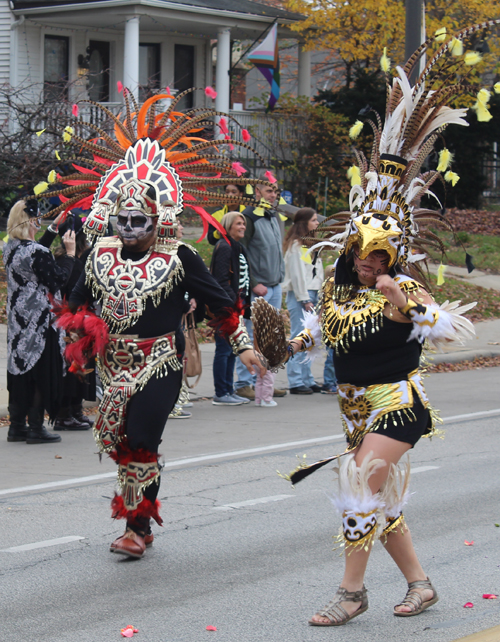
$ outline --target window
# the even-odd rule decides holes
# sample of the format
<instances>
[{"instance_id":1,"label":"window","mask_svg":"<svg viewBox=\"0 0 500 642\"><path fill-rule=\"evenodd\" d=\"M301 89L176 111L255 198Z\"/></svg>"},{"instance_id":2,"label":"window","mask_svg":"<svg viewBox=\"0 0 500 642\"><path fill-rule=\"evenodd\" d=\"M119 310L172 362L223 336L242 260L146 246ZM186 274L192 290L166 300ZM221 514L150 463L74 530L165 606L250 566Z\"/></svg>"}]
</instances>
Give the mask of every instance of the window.
<instances>
[{"instance_id":1,"label":"window","mask_svg":"<svg viewBox=\"0 0 500 642\"><path fill-rule=\"evenodd\" d=\"M110 43L105 41L100 41L90 40L87 52L89 59L88 90L90 100L100 102L109 102L110 98Z\"/></svg>"},{"instance_id":2,"label":"window","mask_svg":"<svg viewBox=\"0 0 500 642\"><path fill-rule=\"evenodd\" d=\"M161 48L160 44L141 43L139 49L139 98L140 102L144 102L148 98L152 96L161 86L161 73L160 58Z\"/></svg>"},{"instance_id":3,"label":"window","mask_svg":"<svg viewBox=\"0 0 500 642\"><path fill-rule=\"evenodd\" d=\"M195 47L191 45L186 45L176 44L174 56L174 87L179 90L179 93L187 89L194 87L194 77ZM193 108L193 93L186 95L179 104L180 109Z\"/></svg>"},{"instance_id":4,"label":"window","mask_svg":"<svg viewBox=\"0 0 500 642\"><path fill-rule=\"evenodd\" d=\"M56 101L62 99L67 99L68 95L69 63L69 37L45 35L44 42L44 99Z\"/></svg>"}]
</instances>

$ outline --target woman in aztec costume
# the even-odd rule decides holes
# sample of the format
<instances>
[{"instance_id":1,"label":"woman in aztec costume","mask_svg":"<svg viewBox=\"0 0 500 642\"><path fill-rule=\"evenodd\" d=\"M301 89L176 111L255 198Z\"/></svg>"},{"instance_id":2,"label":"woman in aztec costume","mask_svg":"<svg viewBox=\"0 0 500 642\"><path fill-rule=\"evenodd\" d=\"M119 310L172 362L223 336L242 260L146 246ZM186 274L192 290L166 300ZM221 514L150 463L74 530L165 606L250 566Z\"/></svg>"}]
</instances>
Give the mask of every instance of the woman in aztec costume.
<instances>
[{"instance_id":1,"label":"woman in aztec costume","mask_svg":"<svg viewBox=\"0 0 500 642\"><path fill-rule=\"evenodd\" d=\"M176 239L176 217L188 205L201 216L206 234L209 220L225 237L225 232L209 215L203 207L228 203L233 209L248 198L218 194L214 189L229 182L247 185L261 182L240 177L246 170L220 151L228 147L249 146L228 137L226 117L210 108L196 108L183 113L175 110L187 91L174 98L168 93L149 98L139 110L131 94L125 89L125 117L115 117L103 105L91 103L114 123L114 137L93 124L78 119L72 128L66 128L64 139L77 153L65 164L73 170L69 175L52 177L62 187L50 195L59 195L63 203L57 210L68 211L73 207L92 208L85 222L85 231L93 246L85 270L70 296L69 304L59 309L59 323L75 340L65 352L73 371L83 369L89 356L97 353L97 364L104 391L93 430L100 453L108 453L118 465L118 480L121 491L112 501L112 517L126 519L126 533L111 544L111 551L139 558L154 540L150 527L151 518L161 525L158 496L160 477L158 448L167 419L179 395L182 381L183 334L179 331L186 292L206 305L211 321L251 372L260 365L244 327L240 309L213 278L194 249ZM204 128L213 127L216 116L225 139L215 142L203 136ZM117 215L117 236L104 237L111 215ZM157 104L163 99L173 100L167 110L157 113ZM99 320L89 308L98 302L101 308Z\"/></svg>"},{"instance_id":2,"label":"woman in aztec costume","mask_svg":"<svg viewBox=\"0 0 500 642\"><path fill-rule=\"evenodd\" d=\"M462 39L494 22L463 30L445 42L432 57L412 88L408 78L433 38L423 44L402 68L398 67L390 84L387 78L387 105L384 125L378 116L373 123L374 139L370 160L356 151L360 181L350 192L350 212L340 212L320 226L324 235L322 241L306 239L315 251L330 248L339 251L334 274L323 283L319 317L305 314L304 330L287 345L283 330L281 348L277 348L278 317L261 299L254 302L252 310L257 345L272 367L280 366L298 351L313 350L321 341L333 348L341 415L348 446L342 456L332 457L309 466L303 465L288 477L294 483L336 458L339 488L332 501L342 517L342 529L338 540L345 548L345 574L333 600L308 622L315 626L339 626L368 609L364 576L372 545L379 538L408 581L408 591L402 603L395 607L394 616L417 615L438 601L437 593L419 562L402 511L409 495L409 461L399 462L421 437L436 434L435 422L419 371L419 359L423 342L436 349L450 341L462 341L475 335L472 324L461 315L475 304L459 307L459 302L438 306L422 285L418 263L425 259L424 247L442 248L440 240L425 227L442 219L434 210L418 209L419 200L448 167L450 152L441 152L438 170L420 171L437 138L449 123L465 125L466 109L453 109L446 104L459 95L475 88L461 83L438 86L440 64L460 47ZM478 101L486 94L484 89L479 92ZM363 128L359 122L352 133Z\"/></svg>"}]
</instances>

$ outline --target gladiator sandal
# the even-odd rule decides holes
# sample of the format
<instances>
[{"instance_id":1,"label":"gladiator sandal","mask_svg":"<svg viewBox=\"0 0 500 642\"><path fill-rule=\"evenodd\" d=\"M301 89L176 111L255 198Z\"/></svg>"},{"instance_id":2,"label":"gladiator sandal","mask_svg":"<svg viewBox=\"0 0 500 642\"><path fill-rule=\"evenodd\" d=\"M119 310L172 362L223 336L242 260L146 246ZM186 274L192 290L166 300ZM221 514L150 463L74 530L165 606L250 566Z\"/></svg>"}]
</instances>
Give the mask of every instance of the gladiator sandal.
<instances>
[{"instance_id":1,"label":"gladiator sandal","mask_svg":"<svg viewBox=\"0 0 500 642\"><path fill-rule=\"evenodd\" d=\"M345 624L355 617L365 612L368 608L367 590L364 586L361 590L353 592L348 592L344 587L339 587L334 597L322 610L318 611L316 615L328 618L329 622L327 623L309 620L309 624L313 626L340 626ZM354 613L350 614L341 606L341 602L360 602L360 606Z\"/></svg>"},{"instance_id":2,"label":"gladiator sandal","mask_svg":"<svg viewBox=\"0 0 500 642\"><path fill-rule=\"evenodd\" d=\"M439 597L428 577L426 581L415 581L408 584L408 591L403 601L394 607L407 606L412 610L406 612L394 610L394 615L402 617L413 616L419 614L437 602ZM415 589L428 589L433 591L433 597L429 600L423 601L421 594Z\"/></svg>"}]
</instances>

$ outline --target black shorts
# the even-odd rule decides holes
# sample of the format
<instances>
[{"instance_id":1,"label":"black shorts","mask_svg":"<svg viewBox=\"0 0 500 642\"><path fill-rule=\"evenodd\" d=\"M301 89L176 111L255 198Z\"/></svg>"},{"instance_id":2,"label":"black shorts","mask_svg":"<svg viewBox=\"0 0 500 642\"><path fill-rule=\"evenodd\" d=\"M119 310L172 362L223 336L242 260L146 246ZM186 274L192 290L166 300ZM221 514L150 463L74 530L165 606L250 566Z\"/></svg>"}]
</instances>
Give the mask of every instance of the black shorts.
<instances>
[{"instance_id":1,"label":"black shorts","mask_svg":"<svg viewBox=\"0 0 500 642\"><path fill-rule=\"evenodd\" d=\"M423 435L428 434L432 428L431 418L429 409L424 407L415 391L414 394L414 403L411 412L400 411L402 412L396 417L388 419L386 426L384 421L373 433L383 435L402 442L408 443L413 447Z\"/></svg>"}]
</instances>

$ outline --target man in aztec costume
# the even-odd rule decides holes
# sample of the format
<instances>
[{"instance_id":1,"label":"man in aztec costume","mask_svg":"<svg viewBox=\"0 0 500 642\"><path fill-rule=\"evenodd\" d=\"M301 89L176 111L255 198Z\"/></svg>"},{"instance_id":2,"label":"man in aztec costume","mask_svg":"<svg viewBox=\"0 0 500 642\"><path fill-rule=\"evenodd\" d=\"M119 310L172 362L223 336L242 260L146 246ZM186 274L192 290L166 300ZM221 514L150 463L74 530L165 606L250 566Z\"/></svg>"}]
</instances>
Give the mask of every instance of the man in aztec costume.
<instances>
[{"instance_id":1,"label":"man in aztec costume","mask_svg":"<svg viewBox=\"0 0 500 642\"><path fill-rule=\"evenodd\" d=\"M299 351L313 351L322 343L333 348L341 415L348 446L345 453L309 465L303 464L286 478L295 483L336 458L339 488L332 500L343 520L338 542L345 548L345 573L334 599L314 615L309 624L316 626L340 626L369 608L364 576L373 543L379 538L408 581L408 591L402 603L395 607L394 616L414 616L436 603L438 595L418 561L402 511L409 496L410 462L398 463L421 436L437 435L435 414L430 407L419 370L422 343L435 349L451 341L462 341L475 335L472 324L461 315L476 304L459 306L459 302L437 305L425 288L425 278L419 265L425 258L425 247L442 248L441 240L426 227L446 222L439 212L418 207L421 197L431 193L431 186L444 175L445 181L457 177L449 168L452 156L446 148L441 150L437 169L420 169L447 124L467 125L463 118L467 110L448 107L448 103L465 92L477 92L476 112L479 120L490 120L487 104L491 91L464 83L463 74L470 70L470 52L463 55L463 41L500 21L493 21L444 37L412 88L408 78L435 38L428 39L390 79L388 58L383 56L381 62L387 78L387 105L384 125L376 113L374 121L367 120L375 135L370 159L358 151L349 211L336 214L318 228L322 235L304 241L315 251L334 250L339 253L334 273L323 285L318 316L306 312L303 332L287 343L280 316L261 298L252 305L256 344L274 370ZM356 137L364 126L359 120L351 129L351 137ZM452 86L441 81L451 77L457 80Z\"/></svg>"},{"instance_id":2,"label":"man in aztec costume","mask_svg":"<svg viewBox=\"0 0 500 642\"><path fill-rule=\"evenodd\" d=\"M266 182L241 178L245 168L220 151L224 146L252 148L227 136L216 143L201 136L205 128L214 126L214 117L219 117L220 128L227 131L226 117L210 108L194 109L184 113L175 110L187 91L174 98L168 94L153 96L139 110L131 94L124 90L126 117L114 117L104 106L94 103L114 124L114 135L80 119L65 134L65 140L78 154L65 164L75 171L55 178L62 188L52 192L64 202L57 211L68 211L74 207L92 207L84 228L94 247L86 263L86 268L65 306L59 308L58 325L66 329L73 341L65 351L73 372L84 370L89 356L97 355L97 364L104 391L93 430L100 453L108 453L118 465L118 480L121 491L112 501L112 517L126 519L126 533L111 544L111 551L138 558L153 541L150 519L162 525L157 497L160 483L159 446L167 418L173 409L181 390L184 340L180 327L186 293L206 305L211 324L228 340L234 352L253 373L255 366L263 370L243 324L240 310L213 278L196 251L176 238L176 218L187 204L202 217L205 234L210 220L224 237L224 230L203 208L227 202L231 210L253 201L243 195L227 197L213 190L226 183L259 185ZM105 237L111 215L117 215L117 236ZM172 99L170 107L162 113L155 111L160 100ZM90 310L94 304L100 304L100 319ZM85 130L91 130L92 138L85 137Z\"/></svg>"}]
</instances>

